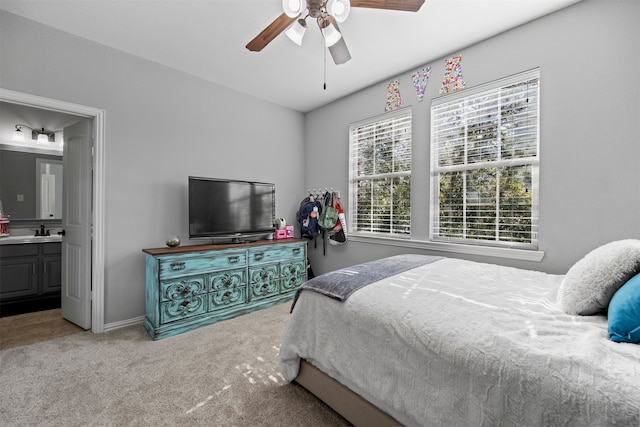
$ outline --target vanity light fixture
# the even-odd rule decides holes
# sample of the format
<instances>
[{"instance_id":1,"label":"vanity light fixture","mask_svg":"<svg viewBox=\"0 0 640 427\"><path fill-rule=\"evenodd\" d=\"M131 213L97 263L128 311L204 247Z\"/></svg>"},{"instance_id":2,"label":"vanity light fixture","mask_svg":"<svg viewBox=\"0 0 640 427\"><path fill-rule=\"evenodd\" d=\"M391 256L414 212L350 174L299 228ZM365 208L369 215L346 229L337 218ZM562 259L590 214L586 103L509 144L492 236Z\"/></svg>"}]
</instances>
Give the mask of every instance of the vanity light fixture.
<instances>
[{"instance_id":1,"label":"vanity light fixture","mask_svg":"<svg viewBox=\"0 0 640 427\"><path fill-rule=\"evenodd\" d=\"M43 128L40 130L35 129L27 125L21 124L16 124L15 129L13 133L13 141L26 142L25 133L23 132L23 128L31 129L31 140L37 140L37 142L42 144L55 143L55 132L47 131Z\"/></svg>"}]
</instances>

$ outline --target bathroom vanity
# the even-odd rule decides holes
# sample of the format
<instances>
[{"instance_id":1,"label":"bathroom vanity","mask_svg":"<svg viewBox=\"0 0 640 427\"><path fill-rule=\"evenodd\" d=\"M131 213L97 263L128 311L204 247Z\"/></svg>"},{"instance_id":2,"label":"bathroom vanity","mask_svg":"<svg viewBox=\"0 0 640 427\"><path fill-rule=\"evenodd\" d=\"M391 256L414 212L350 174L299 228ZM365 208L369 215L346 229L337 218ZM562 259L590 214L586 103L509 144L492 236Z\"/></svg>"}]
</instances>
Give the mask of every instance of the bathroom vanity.
<instances>
[{"instance_id":1,"label":"bathroom vanity","mask_svg":"<svg viewBox=\"0 0 640 427\"><path fill-rule=\"evenodd\" d=\"M61 307L61 236L9 236L0 238L0 317Z\"/></svg>"}]
</instances>

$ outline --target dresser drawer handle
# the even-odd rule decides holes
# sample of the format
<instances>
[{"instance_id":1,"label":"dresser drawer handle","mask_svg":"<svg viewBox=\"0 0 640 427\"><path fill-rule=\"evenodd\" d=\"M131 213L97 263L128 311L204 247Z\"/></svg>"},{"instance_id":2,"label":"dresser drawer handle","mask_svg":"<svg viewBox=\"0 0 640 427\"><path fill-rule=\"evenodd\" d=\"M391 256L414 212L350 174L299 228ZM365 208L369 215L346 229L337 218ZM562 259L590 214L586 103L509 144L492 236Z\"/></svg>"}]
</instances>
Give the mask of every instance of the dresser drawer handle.
<instances>
[{"instance_id":1,"label":"dresser drawer handle","mask_svg":"<svg viewBox=\"0 0 640 427\"><path fill-rule=\"evenodd\" d=\"M295 248L292 250L294 254L299 254L301 252L301 248Z\"/></svg>"},{"instance_id":2,"label":"dresser drawer handle","mask_svg":"<svg viewBox=\"0 0 640 427\"><path fill-rule=\"evenodd\" d=\"M239 262L240 258L239 256L229 256L228 259L229 263L235 263Z\"/></svg>"},{"instance_id":3,"label":"dresser drawer handle","mask_svg":"<svg viewBox=\"0 0 640 427\"><path fill-rule=\"evenodd\" d=\"M256 261L262 260L264 257L264 253L256 253L254 257Z\"/></svg>"},{"instance_id":4,"label":"dresser drawer handle","mask_svg":"<svg viewBox=\"0 0 640 427\"><path fill-rule=\"evenodd\" d=\"M184 270L185 268L185 263L183 262L175 262L170 265L170 269L173 271L177 271Z\"/></svg>"}]
</instances>

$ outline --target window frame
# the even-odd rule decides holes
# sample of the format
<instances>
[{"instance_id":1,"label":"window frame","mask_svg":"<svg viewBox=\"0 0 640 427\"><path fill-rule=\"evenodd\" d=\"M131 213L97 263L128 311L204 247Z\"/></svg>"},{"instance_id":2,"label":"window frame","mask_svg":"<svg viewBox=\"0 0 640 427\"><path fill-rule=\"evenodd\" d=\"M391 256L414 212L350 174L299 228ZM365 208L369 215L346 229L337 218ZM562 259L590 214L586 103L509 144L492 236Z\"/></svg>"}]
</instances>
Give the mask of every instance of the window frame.
<instances>
[{"instance_id":1,"label":"window frame","mask_svg":"<svg viewBox=\"0 0 640 427\"><path fill-rule=\"evenodd\" d=\"M430 200L429 241L438 244L454 244L458 246L477 246L481 248L514 248L527 251L538 251L539 195L540 141L540 89L541 85L540 70L537 68L487 83L473 88L460 91L433 99L431 107L431 121L430 144L431 161L429 169L430 183ZM439 166L436 128L436 119L434 109L451 103L476 99L488 95L488 92L498 92L506 87L526 82L537 79L535 138L535 154L531 156L513 159L502 159L477 163L468 162L467 150L469 146L468 133L465 129L464 149L465 153L465 163L461 165L447 166ZM469 171L482 168L480 165L489 166L497 170L501 167L509 167L517 165L531 165L531 242L509 242L498 239L494 240L478 239L443 236L438 235L437 229L440 217L440 174L455 170L462 171ZM496 214L499 219L499 198L496 198ZM496 194L499 194L500 184L498 179L495 184ZM463 222L463 230L467 231L467 225ZM467 213L465 205L462 210ZM500 224L496 224L497 231ZM499 230L495 234L499 236ZM500 109L500 103L497 108Z\"/></svg>"},{"instance_id":2,"label":"window frame","mask_svg":"<svg viewBox=\"0 0 640 427\"><path fill-rule=\"evenodd\" d=\"M411 201L409 197L409 210L407 231L403 233L385 232L368 230L364 230L359 226L358 219L358 182L367 180L367 178L355 176L357 169L355 156L356 152L355 129L370 126L375 126L382 123L390 123L395 120L408 120L409 142L409 169L399 172L395 171L384 173L375 173L365 176L377 179L382 179L409 178L409 192L411 185L412 168L413 134L413 113L411 107L403 107L391 111L384 114L372 117L350 124L349 129L349 219L349 238L356 237L391 239L398 239L404 241L411 238ZM371 221L376 225L384 224ZM393 218L389 221L393 224Z\"/></svg>"}]
</instances>

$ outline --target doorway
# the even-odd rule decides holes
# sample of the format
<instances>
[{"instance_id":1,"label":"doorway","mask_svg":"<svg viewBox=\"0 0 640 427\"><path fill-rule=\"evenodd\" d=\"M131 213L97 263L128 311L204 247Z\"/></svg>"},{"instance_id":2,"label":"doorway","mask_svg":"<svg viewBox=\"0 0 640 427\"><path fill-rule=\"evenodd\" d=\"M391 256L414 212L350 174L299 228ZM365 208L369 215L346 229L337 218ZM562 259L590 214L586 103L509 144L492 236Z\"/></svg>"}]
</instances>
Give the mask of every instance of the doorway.
<instances>
[{"instance_id":1,"label":"doorway","mask_svg":"<svg viewBox=\"0 0 640 427\"><path fill-rule=\"evenodd\" d=\"M104 332L104 196L105 188L104 164L105 160L104 151L104 129L105 111L103 110L53 99L22 93L0 88L0 102L14 103L41 109L61 112L91 119L93 127L94 148L92 162L90 166L93 171L91 204L92 212L91 216L93 236L90 244L91 274L91 283L86 283L91 299L87 302L90 306L91 314L91 332L96 333Z\"/></svg>"}]
</instances>

